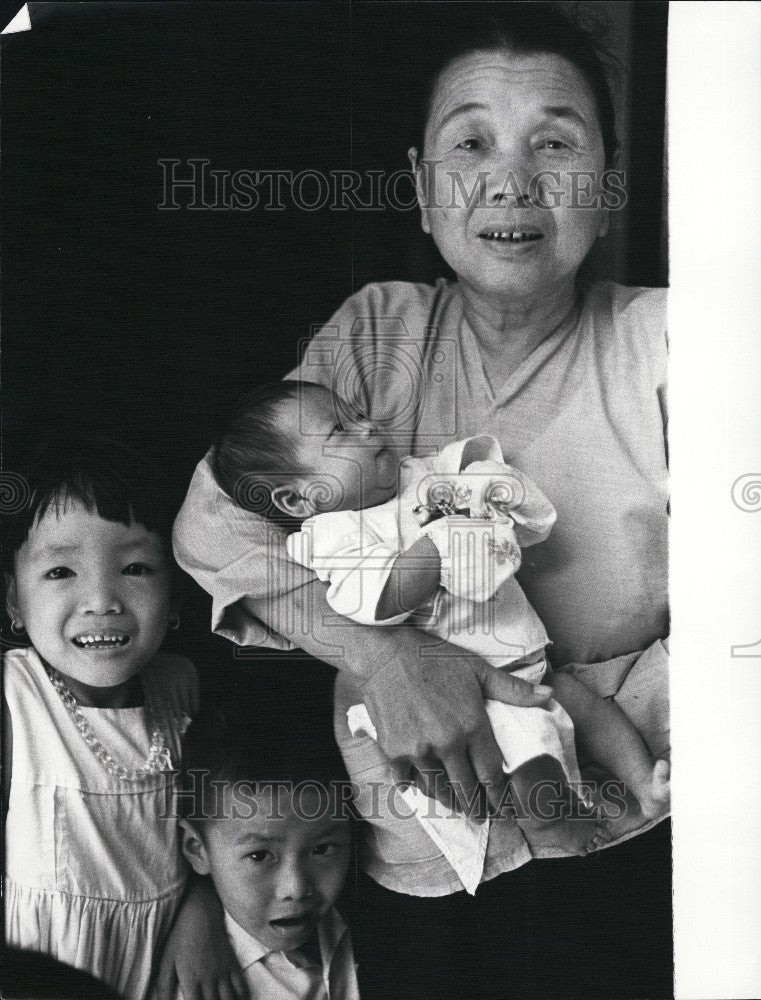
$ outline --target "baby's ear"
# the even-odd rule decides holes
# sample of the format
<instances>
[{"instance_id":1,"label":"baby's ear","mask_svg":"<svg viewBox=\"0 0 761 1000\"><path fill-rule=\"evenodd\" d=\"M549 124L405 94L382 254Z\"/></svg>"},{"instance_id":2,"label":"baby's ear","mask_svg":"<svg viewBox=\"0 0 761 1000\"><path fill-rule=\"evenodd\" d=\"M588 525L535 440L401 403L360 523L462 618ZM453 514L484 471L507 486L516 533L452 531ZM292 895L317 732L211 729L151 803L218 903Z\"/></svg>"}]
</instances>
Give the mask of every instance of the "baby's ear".
<instances>
[{"instance_id":1,"label":"baby's ear","mask_svg":"<svg viewBox=\"0 0 761 1000\"><path fill-rule=\"evenodd\" d=\"M291 486L275 486L271 491L271 499L274 506L283 513L299 520L303 520L314 515L315 509L311 501Z\"/></svg>"},{"instance_id":2,"label":"baby's ear","mask_svg":"<svg viewBox=\"0 0 761 1000\"><path fill-rule=\"evenodd\" d=\"M195 872L199 875L210 875L210 867L206 847L197 832L188 820L182 819L178 823L182 831L182 851Z\"/></svg>"}]
</instances>

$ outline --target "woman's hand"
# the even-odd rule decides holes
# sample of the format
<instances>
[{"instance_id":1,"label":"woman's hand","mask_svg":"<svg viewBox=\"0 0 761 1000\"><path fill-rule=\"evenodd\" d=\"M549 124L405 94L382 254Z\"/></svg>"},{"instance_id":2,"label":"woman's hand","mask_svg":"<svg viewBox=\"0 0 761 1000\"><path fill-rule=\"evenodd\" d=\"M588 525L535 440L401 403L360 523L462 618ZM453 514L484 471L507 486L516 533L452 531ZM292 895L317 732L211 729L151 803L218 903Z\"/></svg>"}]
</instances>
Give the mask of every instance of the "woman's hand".
<instances>
[{"instance_id":1,"label":"woman's hand","mask_svg":"<svg viewBox=\"0 0 761 1000\"><path fill-rule=\"evenodd\" d=\"M502 756L495 742L484 706L486 698L521 706L539 706L545 704L551 693L550 688L530 684L505 672L495 670L475 657L449 656L443 655L395 660L363 685L362 697L376 726L379 744L390 761L406 776L413 767L419 774L415 779L426 795L445 801L450 797L442 779L449 783L459 808L475 819L486 819L485 802L478 792L481 784L494 811L502 805L506 784Z\"/></svg>"},{"instance_id":2,"label":"woman's hand","mask_svg":"<svg viewBox=\"0 0 761 1000\"><path fill-rule=\"evenodd\" d=\"M178 983L183 1000L252 1000L237 960L224 929L222 907L209 879L194 878L184 898L164 948L156 978L153 996L154 1000L176 1000Z\"/></svg>"},{"instance_id":3,"label":"woman's hand","mask_svg":"<svg viewBox=\"0 0 761 1000\"><path fill-rule=\"evenodd\" d=\"M364 701L377 730L379 747L403 775L412 768L430 775L420 786L427 795L446 801L450 796L441 778L453 784L460 807L473 812L481 782L495 810L501 805L506 785L501 754L493 736L484 705L485 698L521 706L543 706L550 697L551 688L533 685L489 666L485 661L418 629L404 626L386 629L346 622L335 625L335 613L326 601L326 587L318 580L288 593L265 600L243 599L242 603L252 614L286 636L308 653L347 672L358 696L353 701Z\"/></svg>"}]
</instances>

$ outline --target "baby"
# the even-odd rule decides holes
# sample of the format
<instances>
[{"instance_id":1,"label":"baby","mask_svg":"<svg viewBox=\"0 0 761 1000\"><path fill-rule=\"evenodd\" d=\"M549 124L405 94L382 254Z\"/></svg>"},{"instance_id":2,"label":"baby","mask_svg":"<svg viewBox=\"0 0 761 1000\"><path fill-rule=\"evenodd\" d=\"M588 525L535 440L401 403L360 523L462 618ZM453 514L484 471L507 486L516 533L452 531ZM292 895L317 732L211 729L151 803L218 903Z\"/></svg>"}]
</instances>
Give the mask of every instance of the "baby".
<instances>
[{"instance_id":1,"label":"baby","mask_svg":"<svg viewBox=\"0 0 761 1000\"><path fill-rule=\"evenodd\" d=\"M214 472L221 487L237 502L250 493L253 480L270 502L265 514L294 528L287 541L288 553L328 583L327 601L338 613L367 625L413 624L535 684L550 685L552 697L546 708L521 708L487 701L487 711L511 781L519 823L532 847L578 853L601 845L613 834L591 814L581 815L573 786L580 782L572 731L590 756L623 782L647 818L666 813L669 801L669 764L653 760L636 729L614 703L599 698L571 675L548 673L544 652L549 637L515 579L523 547L546 539L556 517L553 507L529 479L505 464L495 439L483 436L450 445L434 458L398 460L380 429L323 386L285 381L256 390L239 401L214 449ZM348 712L351 731L374 734L374 726L361 705ZM552 787L559 800L540 802L536 789Z\"/></svg>"},{"instance_id":2,"label":"baby","mask_svg":"<svg viewBox=\"0 0 761 1000\"><path fill-rule=\"evenodd\" d=\"M329 725L307 716L309 705L298 709L264 690L254 690L252 698L236 691L236 697L215 710L203 710L189 732L177 801L185 855L198 875L210 875L225 912L225 929L251 997L272 1000L359 1000L350 934L335 906L349 871L352 849L352 824L346 775ZM309 739L304 739L304 727L308 727Z\"/></svg>"}]
</instances>

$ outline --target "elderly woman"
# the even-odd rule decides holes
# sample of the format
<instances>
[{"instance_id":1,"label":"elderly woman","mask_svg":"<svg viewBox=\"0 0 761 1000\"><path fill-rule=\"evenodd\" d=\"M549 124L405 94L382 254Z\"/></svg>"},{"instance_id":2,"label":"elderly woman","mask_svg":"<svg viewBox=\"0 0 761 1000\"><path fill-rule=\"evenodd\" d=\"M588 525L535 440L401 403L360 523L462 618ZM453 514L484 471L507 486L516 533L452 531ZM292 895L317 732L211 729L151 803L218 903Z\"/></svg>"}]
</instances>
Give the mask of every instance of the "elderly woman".
<instances>
[{"instance_id":1,"label":"elderly woman","mask_svg":"<svg viewBox=\"0 0 761 1000\"><path fill-rule=\"evenodd\" d=\"M409 150L425 230L457 276L430 286L394 282L367 286L349 299L315 337L294 376L321 382L357 404L394 437L400 455L429 453L451 441L487 431L500 441L507 461L528 474L557 507L557 525L547 541L531 551L518 578L548 630L553 669L573 672L602 696L612 696L637 725L654 755L667 751L667 475L664 430L665 332L663 291L581 282L580 270L593 245L609 228L604 174L616 157L613 106L601 62L586 35L544 4L500 8L500 24L459 42L432 82L422 147ZM533 853L514 821L503 815L491 823L482 887L470 898L441 853L414 822L390 829L382 817L372 815L357 941L363 997L670 996L669 865L666 826L588 859L529 862ZM403 627L383 630L335 620L317 578L288 560L281 530L230 500L215 483L207 456L198 466L174 533L178 561L213 596L213 628L237 643L301 649L339 668L337 732L350 773L366 778L384 762L434 788L437 771L455 783L461 802L470 801L481 783L496 806L505 788L501 762L484 710L485 695L517 704L534 704L532 689L441 643L421 656L421 632ZM377 726L379 744L348 734L343 709L357 699L357 688ZM648 826L632 805L616 839L628 839Z\"/></svg>"}]
</instances>

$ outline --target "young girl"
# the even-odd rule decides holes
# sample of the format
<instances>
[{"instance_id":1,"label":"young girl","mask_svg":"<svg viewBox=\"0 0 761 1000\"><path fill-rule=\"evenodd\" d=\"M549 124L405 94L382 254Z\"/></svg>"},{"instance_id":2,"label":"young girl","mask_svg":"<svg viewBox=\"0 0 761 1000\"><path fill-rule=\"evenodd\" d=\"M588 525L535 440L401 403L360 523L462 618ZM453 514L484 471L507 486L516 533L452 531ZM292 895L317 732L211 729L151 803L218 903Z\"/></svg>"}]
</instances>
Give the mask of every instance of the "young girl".
<instances>
[{"instance_id":1,"label":"young girl","mask_svg":"<svg viewBox=\"0 0 761 1000\"><path fill-rule=\"evenodd\" d=\"M185 870L168 796L171 771L179 766L180 739L196 706L197 684L194 666L182 657L159 651L167 630L179 623L172 596L173 563L168 542L169 523L156 504L159 483L136 454L111 440L49 444L38 456L27 478L30 499L13 524L6 552L7 607L15 634L29 643L4 656L4 745L6 826L5 927L8 944L47 954L104 980L129 1000L142 1000L148 989L154 948L168 929L185 883Z\"/></svg>"}]
</instances>

